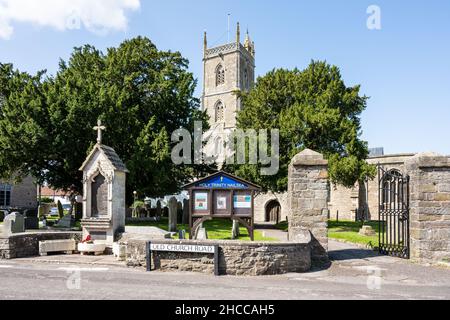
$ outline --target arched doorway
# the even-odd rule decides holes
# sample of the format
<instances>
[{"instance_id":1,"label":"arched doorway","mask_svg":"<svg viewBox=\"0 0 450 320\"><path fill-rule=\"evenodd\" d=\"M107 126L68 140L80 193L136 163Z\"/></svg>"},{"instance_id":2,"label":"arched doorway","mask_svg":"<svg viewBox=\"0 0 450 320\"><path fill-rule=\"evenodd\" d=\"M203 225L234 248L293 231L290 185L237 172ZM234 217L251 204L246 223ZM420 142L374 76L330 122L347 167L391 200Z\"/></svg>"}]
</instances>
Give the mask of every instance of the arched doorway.
<instances>
[{"instance_id":1,"label":"arched doorway","mask_svg":"<svg viewBox=\"0 0 450 320\"><path fill-rule=\"evenodd\" d=\"M271 200L266 206L266 216L265 221L277 224L280 222L281 212L281 207L280 203L276 200Z\"/></svg>"}]
</instances>

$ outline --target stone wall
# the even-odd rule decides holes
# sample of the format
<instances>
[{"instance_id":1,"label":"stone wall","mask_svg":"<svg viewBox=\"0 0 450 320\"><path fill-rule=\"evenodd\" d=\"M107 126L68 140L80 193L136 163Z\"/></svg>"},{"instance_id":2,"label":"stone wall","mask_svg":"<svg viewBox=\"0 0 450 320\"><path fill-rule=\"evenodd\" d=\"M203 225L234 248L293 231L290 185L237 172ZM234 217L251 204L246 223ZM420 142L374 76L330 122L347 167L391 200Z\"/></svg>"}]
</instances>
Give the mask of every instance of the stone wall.
<instances>
[{"instance_id":1,"label":"stone wall","mask_svg":"<svg viewBox=\"0 0 450 320\"><path fill-rule=\"evenodd\" d=\"M330 219L335 220L354 220L355 218L356 211L358 207L359 191L357 185L353 188L347 188L343 186L331 184L329 208L330 212Z\"/></svg>"},{"instance_id":2,"label":"stone wall","mask_svg":"<svg viewBox=\"0 0 450 320\"><path fill-rule=\"evenodd\" d=\"M301 243L282 243L223 241L205 241L173 240L161 241L151 241L156 244L181 244L215 246L219 245L219 274L224 275L255 276L281 274L295 272L306 272L310 270L311 266L311 255L310 246L308 241ZM214 274L214 255L210 254L153 252L152 255L152 268L162 271L177 271L196 272ZM128 266L139 267L146 267L146 241L138 240L129 240L126 244L126 260Z\"/></svg>"},{"instance_id":3,"label":"stone wall","mask_svg":"<svg viewBox=\"0 0 450 320\"><path fill-rule=\"evenodd\" d=\"M289 240L296 241L299 236L303 238L305 230L309 231L311 235L312 264L319 266L328 263L328 210L329 194L328 171L328 162L318 153L307 149L294 157L289 167L288 187L289 209L290 207L289 220Z\"/></svg>"},{"instance_id":4,"label":"stone wall","mask_svg":"<svg viewBox=\"0 0 450 320\"><path fill-rule=\"evenodd\" d=\"M379 220L378 205L378 177L374 177L376 178L363 184L356 183L354 188L347 188L337 185L331 185L329 206L330 214L330 218L334 220L337 218L337 212L339 212L339 220L348 220L355 221L356 211L357 210L363 211L368 220ZM374 157L367 159L367 163L375 165L381 165L384 169L389 170L396 169L405 174L405 162L416 154L398 154L396 155L389 155Z\"/></svg>"},{"instance_id":5,"label":"stone wall","mask_svg":"<svg viewBox=\"0 0 450 320\"><path fill-rule=\"evenodd\" d=\"M39 241L74 239L78 242L81 240L81 232L30 232L13 235L8 237L0 235L0 259L11 259L38 256L39 254Z\"/></svg>"},{"instance_id":6,"label":"stone wall","mask_svg":"<svg viewBox=\"0 0 450 320\"><path fill-rule=\"evenodd\" d=\"M22 179L22 181L18 183L14 183L10 181L6 181L0 180L0 183L12 184L11 196L11 200L10 207L17 208L37 208L37 185L32 177L29 176Z\"/></svg>"},{"instance_id":7,"label":"stone wall","mask_svg":"<svg viewBox=\"0 0 450 320\"><path fill-rule=\"evenodd\" d=\"M411 258L417 260L425 262L450 262L450 157L433 154L419 154L406 162L406 170L410 177L410 218Z\"/></svg>"}]
</instances>

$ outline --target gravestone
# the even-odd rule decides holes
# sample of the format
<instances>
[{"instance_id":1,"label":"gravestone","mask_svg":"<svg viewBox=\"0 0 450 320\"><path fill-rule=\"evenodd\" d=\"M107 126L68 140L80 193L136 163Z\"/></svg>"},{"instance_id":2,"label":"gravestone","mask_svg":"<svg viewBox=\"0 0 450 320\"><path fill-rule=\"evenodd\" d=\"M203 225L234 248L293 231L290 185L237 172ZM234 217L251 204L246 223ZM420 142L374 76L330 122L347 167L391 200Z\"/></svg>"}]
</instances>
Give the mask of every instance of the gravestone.
<instances>
[{"instance_id":1,"label":"gravestone","mask_svg":"<svg viewBox=\"0 0 450 320\"><path fill-rule=\"evenodd\" d=\"M16 212L14 212L5 217L3 225L3 233L6 235L10 235L18 233L22 233L25 232L25 221L24 216Z\"/></svg>"},{"instance_id":2,"label":"gravestone","mask_svg":"<svg viewBox=\"0 0 450 320\"><path fill-rule=\"evenodd\" d=\"M239 238L240 234L240 229L239 229L240 227L239 222L235 220L233 220L232 235L232 239L234 240Z\"/></svg>"},{"instance_id":3,"label":"gravestone","mask_svg":"<svg viewBox=\"0 0 450 320\"><path fill-rule=\"evenodd\" d=\"M156 217L159 218L162 216L162 210L161 203L158 199L156 206Z\"/></svg>"},{"instance_id":4,"label":"gravestone","mask_svg":"<svg viewBox=\"0 0 450 320\"><path fill-rule=\"evenodd\" d=\"M184 230L180 230L179 233L179 238L180 240L184 240L186 237L186 231Z\"/></svg>"},{"instance_id":5,"label":"gravestone","mask_svg":"<svg viewBox=\"0 0 450 320\"><path fill-rule=\"evenodd\" d=\"M204 227L200 228L199 229L197 235L197 239L195 240L208 240L208 236L206 228L202 228Z\"/></svg>"},{"instance_id":6,"label":"gravestone","mask_svg":"<svg viewBox=\"0 0 450 320\"><path fill-rule=\"evenodd\" d=\"M64 228L71 228L75 227L75 222L76 222L74 218L70 215L66 215L58 222L57 227Z\"/></svg>"},{"instance_id":7,"label":"gravestone","mask_svg":"<svg viewBox=\"0 0 450 320\"><path fill-rule=\"evenodd\" d=\"M36 209L27 209L29 210L25 210L24 214L25 228L27 230L37 230L39 229L39 225L38 210Z\"/></svg>"},{"instance_id":8,"label":"gravestone","mask_svg":"<svg viewBox=\"0 0 450 320\"><path fill-rule=\"evenodd\" d=\"M184 199L183 202L183 214L182 223L185 225L189 224L189 203L190 203L188 199Z\"/></svg>"},{"instance_id":9,"label":"gravestone","mask_svg":"<svg viewBox=\"0 0 450 320\"><path fill-rule=\"evenodd\" d=\"M168 204L169 216L169 232L176 232L177 230L177 213L178 205L177 201L175 197L173 197L169 200Z\"/></svg>"},{"instance_id":10,"label":"gravestone","mask_svg":"<svg viewBox=\"0 0 450 320\"><path fill-rule=\"evenodd\" d=\"M182 222L183 216L183 206L182 202L177 202L177 222Z\"/></svg>"},{"instance_id":11,"label":"gravestone","mask_svg":"<svg viewBox=\"0 0 450 320\"><path fill-rule=\"evenodd\" d=\"M76 221L80 221L81 220L83 216L83 212L82 210L83 208L82 203L77 203L79 202L75 203L75 209L74 207L75 215L75 219Z\"/></svg>"},{"instance_id":12,"label":"gravestone","mask_svg":"<svg viewBox=\"0 0 450 320\"><path fill-rule=\"evenodd\" d=\"M376 236L377 234L374 229L370 226L364 226L360 229L359 233L360 235L365 236Z\"/></svg>"}]
</instances>

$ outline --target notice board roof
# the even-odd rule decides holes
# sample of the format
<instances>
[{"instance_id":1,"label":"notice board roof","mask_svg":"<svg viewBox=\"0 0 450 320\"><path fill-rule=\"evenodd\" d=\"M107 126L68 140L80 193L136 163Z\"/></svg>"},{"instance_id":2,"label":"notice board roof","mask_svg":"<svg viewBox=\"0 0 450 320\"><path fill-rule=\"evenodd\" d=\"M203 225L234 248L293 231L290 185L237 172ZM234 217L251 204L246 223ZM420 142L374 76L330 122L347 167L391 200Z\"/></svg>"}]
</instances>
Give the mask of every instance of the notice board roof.
<instances>
[{"instance_id":1,"label":"notice board roof","mask_svg":"<svg viewBox=\"0 0 450 320\"><path fill-rule=\"evenodd\" d=\"M255 184L223 171L219 171L219 172L204 178L183 186L183 189L193 189L197 188L202 189L213 189L252 190L260 191L261 187Z\"/></svg>"}]
</instances>

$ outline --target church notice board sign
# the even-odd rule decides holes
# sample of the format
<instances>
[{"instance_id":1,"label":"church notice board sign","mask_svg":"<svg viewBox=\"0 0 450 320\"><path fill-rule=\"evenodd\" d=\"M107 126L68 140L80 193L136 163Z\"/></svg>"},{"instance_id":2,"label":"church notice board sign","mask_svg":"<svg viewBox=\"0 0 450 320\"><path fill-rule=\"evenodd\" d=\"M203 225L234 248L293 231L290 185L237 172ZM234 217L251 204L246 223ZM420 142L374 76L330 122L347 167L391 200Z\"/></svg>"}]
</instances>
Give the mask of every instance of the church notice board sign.
<instances>
[{"instance_id":1,"label":"church notice board sign","mask_svg":"<svg viewBox=\"0 0 450 320\"><path fill-rule=\"evenodd\" d=\"M182 188L189 191L190 199L190 220L191 238L196 235L197 229L204 221L215 218L226 218L238 221L247 228L253 241L254 207L254 200L255 194L261 191L261 187L225 172L221 171L210 176L187 185Z\"/></svg>"}]
</instances>

